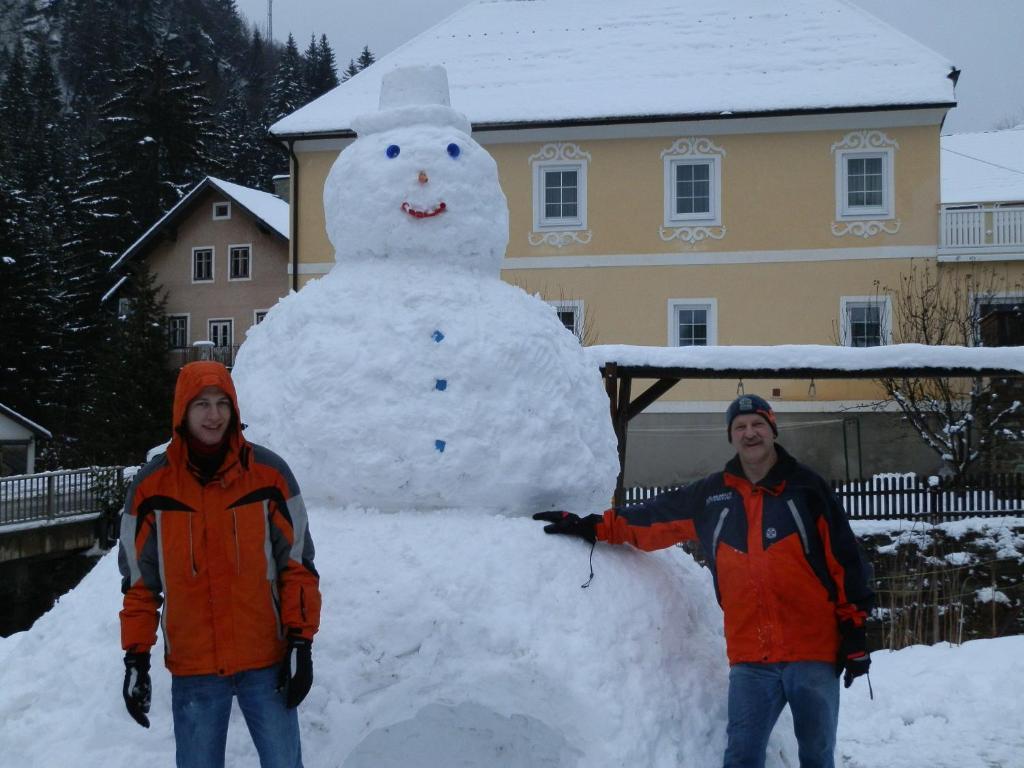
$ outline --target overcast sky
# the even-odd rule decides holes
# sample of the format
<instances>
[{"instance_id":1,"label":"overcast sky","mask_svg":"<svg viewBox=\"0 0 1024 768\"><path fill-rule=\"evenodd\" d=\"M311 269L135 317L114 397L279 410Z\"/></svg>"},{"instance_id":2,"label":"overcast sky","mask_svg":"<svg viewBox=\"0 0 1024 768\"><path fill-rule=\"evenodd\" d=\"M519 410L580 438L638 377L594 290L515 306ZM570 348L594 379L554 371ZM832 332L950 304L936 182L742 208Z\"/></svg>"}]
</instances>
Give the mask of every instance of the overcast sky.
<instances>
[{"instance_id":1,"label":"overcast sky","mask_svg":"<svg viewBox=\"0 0 1024 768\"><path fill-rule=\"evenodd\" d=\"M1021 53L1021 32L1024 28L1024 0L975 0L969 4L959 0L854 0L861 6L942 54L963 71L957 89L958 107L950 112L942 132L953 133L1004 127L1009 120L1024 122L1024 57ZM468 3L469 0L276 0L273 4L273 37L283 41L291 31L302 51L312 35L326 34L336 55L340 71L367 45L376 56L383 55ZM266 31L268 0L235 0L242 15Z\"/></svg>"}]
</instances>

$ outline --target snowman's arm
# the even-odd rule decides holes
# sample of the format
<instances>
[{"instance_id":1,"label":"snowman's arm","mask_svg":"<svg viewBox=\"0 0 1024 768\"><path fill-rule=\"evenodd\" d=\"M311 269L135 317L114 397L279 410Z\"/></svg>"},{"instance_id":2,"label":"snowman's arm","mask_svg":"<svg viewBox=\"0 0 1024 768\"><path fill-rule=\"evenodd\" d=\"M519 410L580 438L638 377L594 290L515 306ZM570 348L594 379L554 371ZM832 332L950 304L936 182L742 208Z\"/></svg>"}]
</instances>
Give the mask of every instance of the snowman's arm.
<instances>
[{"instance_id":1,"label":"snowman's arm","mask_svg":"<svg viewBox=\"0 0 1024 768\"><path fill-rule=\"evenodd\" d=\"M628 543L647 552L662 549L678 543L698 538L694 518L703 508L703 494L700 490L701 483L695 483L689 486L662 494L643 503L606 511L602 522L596 524L597 539L614 544Z\"/></svg>"}]
</instances>

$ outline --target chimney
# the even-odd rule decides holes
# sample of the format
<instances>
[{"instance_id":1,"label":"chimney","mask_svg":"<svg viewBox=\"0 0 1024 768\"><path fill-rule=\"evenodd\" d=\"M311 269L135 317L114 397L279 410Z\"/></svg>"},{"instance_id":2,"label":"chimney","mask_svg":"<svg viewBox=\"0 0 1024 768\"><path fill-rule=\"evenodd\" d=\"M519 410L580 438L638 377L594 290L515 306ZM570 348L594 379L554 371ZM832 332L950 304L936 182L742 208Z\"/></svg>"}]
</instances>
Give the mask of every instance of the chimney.
<instances>
[{"instance_id":1,"label":"chimney","mask_svg":"<svg viewBox=\"0 0 1024 768\"><path fill-rule=\"evenodd\" d=\"M274 194L290 204L290 175L286 174L281 174L272 176L272 182Z\"/></svg>"}]
</instances>

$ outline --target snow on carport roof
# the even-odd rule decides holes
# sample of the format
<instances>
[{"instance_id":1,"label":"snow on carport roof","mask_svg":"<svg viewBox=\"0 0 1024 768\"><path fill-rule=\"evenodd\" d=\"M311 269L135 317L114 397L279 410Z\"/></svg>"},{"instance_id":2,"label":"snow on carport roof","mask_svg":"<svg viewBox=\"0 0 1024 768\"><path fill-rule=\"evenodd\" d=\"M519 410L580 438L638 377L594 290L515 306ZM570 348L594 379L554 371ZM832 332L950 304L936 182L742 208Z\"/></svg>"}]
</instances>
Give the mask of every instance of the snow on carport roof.
<instances>
[{"instance_id":1,"label":"snow on carport roof","mask_svg":"<svg viewBox=\"0 0 1024 768\"><path fill-rule=\"evenodd\" d=\"M355 116L376 110L382 74L397 67L416 64L442 64L448 69L453 107L465 113L475 126L748 113L950 105L953 101L952 65L948 60L845 0L692 0L684 4L674 0L478 0L411 40L359 74L272 126L273 135L288 136L347 133Z\"/></svg>"},{"instance_id":2,"label":"snow on carport roof","mask_svg":"<svg viewBox=\"0 0 1024 768\"><path fill-rule=\"evenodd\" d=\"M967 375L971 373L998 372L1008 375L1024 372L1024 347L1002 347L998 348L894 344L867 348L820 345L650 347L622 345L599 345L585 348L589 358L596 367L614 363L620 367L638 368L685 369L693 376L733 375L741 371L750 378L783 378L785 374L814 375L820 378L851 378L897 370L917 372L921 375L939 375L945 371L955 371Z\"/></svg>"},{"instance_id":3,"label":"snow on carport roof","mask_svg":"<svg viewBox=\"0 0 1024 768\"><path fill-rule=\"evenodd\" d=\"M1024 201L1024 125L1012 129L941 136L941 203L948 204Z\"/></svg>"}]
</instances>

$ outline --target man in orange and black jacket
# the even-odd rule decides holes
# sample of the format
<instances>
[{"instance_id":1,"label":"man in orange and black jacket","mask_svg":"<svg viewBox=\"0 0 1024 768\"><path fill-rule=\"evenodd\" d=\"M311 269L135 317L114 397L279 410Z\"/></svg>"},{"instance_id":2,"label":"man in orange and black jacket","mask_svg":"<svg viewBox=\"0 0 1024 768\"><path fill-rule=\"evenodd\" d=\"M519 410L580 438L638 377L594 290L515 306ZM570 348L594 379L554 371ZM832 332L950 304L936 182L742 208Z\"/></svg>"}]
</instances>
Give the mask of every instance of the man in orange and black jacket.
<instances>
[{"instance_id":1,"label":"man in orange and black jacket","mask_svg":"<svg viewBox=\"0 0 1024 768\"><path fill-rule=\"evenodd\" d=\"M533 516L548 523L544 531L619 544L628 543L647 552L697 538L705 551L724 619L730 674L725 768L759 768L764 765L768 738L781 711L788 702L793 716L801 768L832 768L839 711L838 675L845 672L845 687L869 669L864 624L875 597L869 585L870 574L840 503L819 475L796 461L776 442L777 428L772 406L755 394L738 397L727 410L727 435L737 453L723 471L646 502L581 518L566 512L542 512Z\"/></svg>"},{"instance_id":2,"label":"man in orange and black jacket","mask_svg":"<svg viewBox=\"0 0 1024 768\"><path fill-rule=\"evenodd\" d=\"M119 559L124 600L120 617L126 672L122 691L129 714L141 725L149 727L150 691L150 656L158 625L162 628L164 661L172 676L172 708L178 768L224 765L226 732L233 698L237 698L264 768L302 768L301 749L296 708L312 686L312 639L319 626L321 600L305 508L295 478L281 457L244 439L234 386L225 367L212 361L187 364L178 375L173 408L173 437L166 450L141 469L130 488L122 518Z\"/></svg>"}]
</instances>

